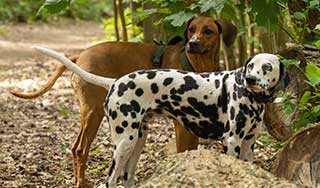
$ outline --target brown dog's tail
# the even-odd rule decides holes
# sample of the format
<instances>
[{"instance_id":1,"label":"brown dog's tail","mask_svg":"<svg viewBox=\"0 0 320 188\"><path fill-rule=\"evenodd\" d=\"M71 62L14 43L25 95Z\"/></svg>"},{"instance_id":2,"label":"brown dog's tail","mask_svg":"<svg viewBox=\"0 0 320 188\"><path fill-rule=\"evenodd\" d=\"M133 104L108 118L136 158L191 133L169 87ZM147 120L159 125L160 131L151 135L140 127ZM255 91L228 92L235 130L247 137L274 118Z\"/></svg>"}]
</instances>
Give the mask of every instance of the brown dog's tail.
<instances>
[{"instance_id":1,"label":"brown dog's tail","mask_svg":"<svg viewBox=\"0 0 320 188\"><path fill-rule=\"evenodd\" d=\"M17 97L25 99L32 99L38 97L42 95L52 88L57 79L59 78L66 69L66 67L62 64L58 64L56 67L55 71L53 73L46 84L39 90L31 93L22 93L14 91L10 91L11 94ZM74 63L76 63L77 59L78 59L79 55L74 55L68 58Z\"/></svg>"},{"instance_id":2,"label":"brown dog's tail","mask_svg":"<svg viewBox=\"0 0 320 188\"><path fill-rule=\"evenodd\" d=\"M41 47L36 47L38 46L34 47L36 50L44 54L56 59L62 63L69 69L82 78L88 82L93 84L104 88L108 90L109 90L110 86L116 81L116 79L99 76L88 72L82 69L77 65L75 64L69 59L63 55L53 50L47 48Z\"/></svg>"}]
</instances>

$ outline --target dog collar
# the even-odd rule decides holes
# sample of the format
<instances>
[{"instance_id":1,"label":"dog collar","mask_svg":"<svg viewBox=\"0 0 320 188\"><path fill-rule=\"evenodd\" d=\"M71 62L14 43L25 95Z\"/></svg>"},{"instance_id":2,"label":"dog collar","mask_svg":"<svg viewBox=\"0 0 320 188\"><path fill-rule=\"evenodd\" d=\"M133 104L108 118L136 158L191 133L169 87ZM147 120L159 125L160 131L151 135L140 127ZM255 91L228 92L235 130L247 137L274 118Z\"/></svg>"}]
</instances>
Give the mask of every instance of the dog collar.
<instances>
[{"instance_id":1,"label":"dog collar","mask_svg":"<svg viewBox=\"0 0 320 188\"><path fill-rule=\"evenodd\" d=\"M271 95L267 95L264 93L251 93L253 97L257 102L261 103L265 103L272 102L274 100L273 93L269 94Z\"/></svg>"},{"instance_id":2,"label":"dog collar","mask_svg":"<svg viewBox=\"0 0 320 188\"><path fill-rule=\"evenodd\" d=\"M180 55L179 53L180 58L180 62L183 70L194 72L195 72L195 70L189 61L185 53L185 47L182 47L180 50Z\"/></svg>"}]
</instances>

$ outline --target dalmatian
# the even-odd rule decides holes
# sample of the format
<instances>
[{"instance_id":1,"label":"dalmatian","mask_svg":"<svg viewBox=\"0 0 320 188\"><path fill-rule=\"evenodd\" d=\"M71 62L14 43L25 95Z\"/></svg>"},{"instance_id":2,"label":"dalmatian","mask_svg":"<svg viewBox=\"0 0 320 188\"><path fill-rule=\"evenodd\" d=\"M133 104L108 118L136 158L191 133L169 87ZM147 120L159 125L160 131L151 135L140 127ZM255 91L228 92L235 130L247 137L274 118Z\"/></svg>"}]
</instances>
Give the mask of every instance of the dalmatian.
<instances>
[{"instance_id":1,"label":"dalmatian","mask_svg":"<svg viewBox=\"0 0 320 188\"><path fill-rule=\"evenodd\" d=\"M263 119L266 103L271 101L276 90L285 88L289 81L283 64L276 55L264 53L258 54L248 60L244 66L232 71L198 73L169 69L142 70L128 74L118 79L100 77L84 71L61 54L46 48L36 47L38 51L57 59L74 72L87 81L110 90L104 102L105 114L110 127L111 135L114 146L113 158L109 173L109 179L106 187L115 188L119 178L125 187L134 187L134 173L148 134L148 120L156 114L162 114L179 121L187 130L204 139L218 139L222 140L225 153L250 162L253 158L254 144L263 125Z\"/></svg>"}]
</instances>

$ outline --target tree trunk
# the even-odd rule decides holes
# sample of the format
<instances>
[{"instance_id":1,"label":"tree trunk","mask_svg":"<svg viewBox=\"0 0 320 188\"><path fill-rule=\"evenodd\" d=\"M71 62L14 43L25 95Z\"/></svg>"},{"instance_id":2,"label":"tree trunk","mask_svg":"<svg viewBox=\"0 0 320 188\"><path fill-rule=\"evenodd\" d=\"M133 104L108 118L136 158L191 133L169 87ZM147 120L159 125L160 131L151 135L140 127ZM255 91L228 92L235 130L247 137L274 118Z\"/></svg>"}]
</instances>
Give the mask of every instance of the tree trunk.
<instances>
[{"instance_id":1,"label":"tree trunk","mask_svg":"<svg viewBox=\"0 0 320 188\"><path fill-rule=\"evenodd\" d=\"M152 18L153 17L149 17L145 19L144 18L143 25L144 42L148 43L152 43L153 41L153 30L152 23L153 25ZM152 8L152 4L150 3L145 3L143 7L144 9L148 9Z\"/></svg>"},{"instance_id":2,"label":"tree trunk","mask_svg":"<svg viewBox=\"0 0 320 188\"><path fill-rule=\"evenodd\" d=\"M250 37L252 38L252 42L250 44L250 55L248 56L253 57L251 56L255 55L255 40L254 42L255 36L255 28L253 25L250 29ZM249 20L250 24L251 24L255 22L253 16L254 15L249 15Z\"/></svg>"},{"instance_id":3,"label":"tree trunk","mask_svg":"<svg viewBox=\"0 0 320 188\"><path fill-rule=\"evenodd\" d=\"M118 13L117 4L117 0L113 0L113 4L114 18L114 24L116 39L116 41L119 41L120 39L118 25Z\"/></svg>"},{"instance_id":4,"label":"tree trunk","mask_svg":"<svg viewBox=\"0 0 320 188\"><path fill-rule=\"evenodd\" d=\"M128 37L126 25L125 21L124 12L122 0L118 0L118 10L120 18L120 20L122 28L122 37L123 41L128 41Z\"/></svg>"},{"instance_id":5,"label":"tree trunk","mask_svg":"<svg viewBox=\"0 0 320 188\"><path fill-rule=\"evenodd\" d=\"M286 144L281 151L279 156L279 160L278 164L276 168L276 174L278 177L285 178L290 181L292 181L298 185L298 187L320 187L320 124L317 124L306 129L302 130L291 138Z\"/></svg>"},{"instance_id":6,"label":"tree trunk","mask_svg":"<svg viewBox=\"0 0 320 188\"><path fill-rule=\"evenodd\" d=\"M287 34L282 30L280 30L276 32L275 35L276 45L277 51L280 51L286 48L286 44L289 40L289 38Z\"/></svg>"},{"instance_id":7,"label":"tree trunk","mask_svg":"<svg viewBox=\"0 0 320 188\"><path fill-rule=\"evenodd\" d=\"M133 38L137 36L137 32L136 34L134 27L135 26L139 25L138 19L133 16L131 16L132 28L132 33L131 38ZM136 12L137 8L140 7L139 4L131 0L130 5L131 12Z\"/></svg>"},{"instance_id":8,"label":"tree trunk","mask_svg":"<svg viewBox=\"0 0 320 188\"><path fill-rule=\"evenodd\" d=\"M245 37L247 34L247 32L243 33L245 34L239 36L238 39L239 56L239 58L238 67L243 66L247 58L247 48L246 44ZM239 17L240 27L245 27L245 16L243 12L238 11Z\"/></svg>"},{"instance_id":9,"label":"tree trunk","mask_svg":"<svg viewBox=\"0 0 320 188\"><path fill-rule=\"evenodd\" d=\"M286 88L286 92L293 93L296 97L294 103L297 103L300 99L305 91L310 91L311 89L309 85L305 82L306 78L305 74L300 70L304 70L306 66L306 61L310 61L305 58L303 48L299 47L293 47L278 52L276 53L287 59L296 59L301 62L298 69L296 66L289 66L287 69L287 73L290 79L290 85ZM301 111L297 110L292 114L288 115L283 111L282 107L273 103L267 104L264 119L265 125L268 131L272 136L278 140L283 141L287 140L288 138L292 136L293 132L289 124L294 120L300 115Z\"/></svg>"},{"instance_id":10,"label":"tree trunk","mask_svg":"<svg viewBox=\"0 0 320 188\"><path fill-rule=\"evenodd\" d=\"M276 46L274 33L273 32L269 32L266 28L262 27L259 27L259 40L261 41L262 47L262 51L266 53L275 53L277 51Z\"/></svg>"},{"instance_id":11,"label":"tree trunk","mask_svg":"<svg viewBox=\"0 0 320 188\"><path fill-rule=\"evenodd\" d=\"M225 66L223 69L221 66L220 70L233 70L237 68L236 58L234 52L234 47L233 45L229 47L227 47L222 41L222 47L224 56Z\"/></svg>"}]
</instances>

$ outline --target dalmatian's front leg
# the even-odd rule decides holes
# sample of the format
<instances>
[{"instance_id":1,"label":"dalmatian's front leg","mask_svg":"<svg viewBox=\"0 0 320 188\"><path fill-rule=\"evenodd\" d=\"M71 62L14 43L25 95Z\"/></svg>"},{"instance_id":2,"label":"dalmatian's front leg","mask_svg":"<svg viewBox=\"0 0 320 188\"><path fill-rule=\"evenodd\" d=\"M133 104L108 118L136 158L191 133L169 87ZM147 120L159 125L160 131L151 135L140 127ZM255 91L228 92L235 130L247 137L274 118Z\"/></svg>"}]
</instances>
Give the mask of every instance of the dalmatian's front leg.
<instances>
[{"instance_id":1,"label":"dalmatian's front leg","mask_svg":"<svg viewBox=\"0 0 320 188\"><path fill-rule=\"evenodd\" d=\"M136 144L135 148L126 165L125 170L123 173L123 179L122 177L123 184L125 188L133 188L134 186L134 177L137 164L141 154L147 138L148 130L147 122L143 122L140 127L138 135L135 136L138 137L138 140Z\"/></svg>"},{"instance_id":2,"label":"dalmatian's front leg","mask_svg":"<svg viewBox=\"0 0 320 188\"><path fill-rule=\"evenodd\" d=\"M125 169L127 163L134 150L138 140L138 138L133 138L135 139L130 140L129 136L126 137L122 136L118 136L117 140L114 142L116 147L113 154L113 159L112 164L109 170L109 179L107 185L108 188L116 188L118 179L121 175L121 174Z\"/></svg>"},{"instance_id":3,"label":"dalmatian's front leg","mask_svg":"<svg viewBox=\"0 0 320 188\"><path fill-rule=\"evenodd\" d=\"M237 158L240 158L241 146L242 139L240 139L238 135L235 134L231 131L232 132L228 133L232 135L225 136L223 140L224 152L229 155L234 156Z\"/></svg>"},{"instance_id":4,"label":"dalmatian's front leg","mask_svg":"<svg viewBox=\"0 0 320 188\"><path fill-rule=\"evenodd\" d=\"M241 147L240 159L241 159L245 161L252 161L253 159L253 154L254 146L255 142L258 137L259 134L261 130L263 125L263 121L261 121L261 122L253 124L249 131L242 142Z\"/></svg>"}]
</instances>

